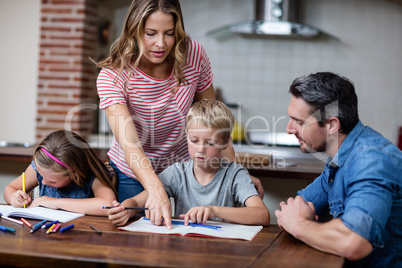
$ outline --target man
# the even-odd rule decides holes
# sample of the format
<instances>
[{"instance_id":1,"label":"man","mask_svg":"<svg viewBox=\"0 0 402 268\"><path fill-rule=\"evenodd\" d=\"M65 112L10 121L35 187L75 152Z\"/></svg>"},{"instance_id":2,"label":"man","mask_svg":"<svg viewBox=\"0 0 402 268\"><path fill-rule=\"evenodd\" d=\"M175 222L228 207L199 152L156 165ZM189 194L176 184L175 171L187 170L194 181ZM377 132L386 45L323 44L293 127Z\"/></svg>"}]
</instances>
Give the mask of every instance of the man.
<instances>
[{"instance_id":1,"label":"man","mask_svg":"<svg viewBox=\"0 0 402 268\"><path fill-rule=\"evenodd\" d=\"M295 79L290 87L291 99L288 109L290 120L287 127L287 133L297 136L302 151L307 153L320 152L328 154L323 173L304 189L298 192L296 197L280 203L280 210L275 211L279 227L316 249L342 256L346 258L345 266L374 267L402 267L402 153L398 148L376 131L362 124L358 117L357 98L353 84L348 79L332 73L325 72L313 74ZM328 219L328 212L333 217Z\"/></svg>"}]
</instances>

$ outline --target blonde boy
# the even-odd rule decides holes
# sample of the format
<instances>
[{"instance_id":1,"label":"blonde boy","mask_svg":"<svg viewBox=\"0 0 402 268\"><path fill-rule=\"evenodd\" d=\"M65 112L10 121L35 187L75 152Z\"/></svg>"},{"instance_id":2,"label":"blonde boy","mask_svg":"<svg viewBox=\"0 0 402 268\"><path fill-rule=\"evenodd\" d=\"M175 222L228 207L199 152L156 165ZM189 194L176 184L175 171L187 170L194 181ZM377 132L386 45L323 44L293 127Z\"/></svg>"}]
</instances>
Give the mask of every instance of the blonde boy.
<instances>
[{"instance_id":1,"label":"blonde boy","mask_svg":"<svg viewBox=\"0 0 402 268\"><path fill-rule=\"evenodd\" d=\"M234 121L233 116L229 108L221 102L214 100L201 100L193 105L186 118L186 130L189 152L191 160L174 164L158 175L162 182L168 195L174 198L176 207L174 216L184 219L186 224L190 221L197 223L205 223L208 219L225 220L240 224L261 225L268 225L270 221L269 212L256 190L246 169L242 166L221 157L222 151L227 148L231 139L231 133ZM144 191L138 195L126 200L121 204L116 201L112 202L115 208L108 210L109 221L118 226L124 226L130 217L135 216L138 211L132 210L124 210L125 206L141 207L145 205L148 196L148 192ZM150 206L152 220L152 209Z\"/></svg>"}]
</instances>

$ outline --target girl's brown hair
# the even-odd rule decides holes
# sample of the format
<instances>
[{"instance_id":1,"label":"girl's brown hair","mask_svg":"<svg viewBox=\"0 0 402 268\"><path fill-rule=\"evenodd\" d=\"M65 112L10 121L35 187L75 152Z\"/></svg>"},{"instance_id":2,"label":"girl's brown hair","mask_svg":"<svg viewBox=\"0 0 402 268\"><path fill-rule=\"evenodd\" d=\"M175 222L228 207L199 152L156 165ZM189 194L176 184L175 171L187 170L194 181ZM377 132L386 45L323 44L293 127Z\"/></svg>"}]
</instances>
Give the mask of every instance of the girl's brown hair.
<instances>
[{"instance_id":1,"label":"girl's brown hair","mask_svg":"<svg viewBox=\"0 0 402 268\"><path fill-rule=\"evenodd\" d=\"M188 43L190 39L185 32L182 13L180 4L178 0L133 0L127 14L123 28L120 36L112 45L110 51L110 55L106 58L97 63L97 67L108 68L114 68L119 70L118 74L115 78L115 83L120 76L125 68L129 73L128 78L124 82L124 90L128 81L133 74L133 69L129 67L130 62L134 62L134 70L138 65L143 53L142 37L144 34L144 29L147 18L152 14L157 11L172 15L175 25L175 43L171 52L167 59L174 62L173 69L173 76L177 81L177 85L172 89L173 93L177 90L181 83L187 82L181 69L186 62L186 54Z\"/></svg>"},{"instance_id":2,"label":"girl's brown hair","mask_svg":"<svg viewBox=\"0 0 402 268\"><path fill-rule=\"evenodd\" d=\"M33 160L37 166L46 170L50 170L55 173L64 176L70 176L71 178L77 185L82 186L84 181L93 177L94 176L100 180L102 184L112 189L117 197L117 193L112 183L111 175L106 166L99 158L84 138L73 132L66 130L59 130L49 134L46 138L41 141L35 149L33 155ZM65 167L54 160L42 150L42 148L64 164Z\"/></svg>"}]
</instances>

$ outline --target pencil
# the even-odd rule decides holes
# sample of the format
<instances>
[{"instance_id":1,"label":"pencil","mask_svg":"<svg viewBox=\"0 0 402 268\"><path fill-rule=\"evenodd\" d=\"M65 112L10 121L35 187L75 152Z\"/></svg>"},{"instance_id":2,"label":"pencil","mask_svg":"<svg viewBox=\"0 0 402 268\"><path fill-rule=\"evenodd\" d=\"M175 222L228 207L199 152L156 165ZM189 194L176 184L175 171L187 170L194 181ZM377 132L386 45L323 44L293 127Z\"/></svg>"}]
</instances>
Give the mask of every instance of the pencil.
<instances>
[{"instance_id":1,"label":"pencil","mask_svg":"<svg viewBox=\"0 0 402 268\"><path fill-rule=\"evenodd\" d=\"M89 226L94 230L100 235L102 234L102 231L101 231L92 225Z\"/></svg>"},{"instance_id":2,"label":"pencil","mask_svg":"<svg viewBox=\"0 0 402 268\"><path fill-rule=\"evenodd\" d=\"M140 210L147 210L150 208L142 207L125 207L125 209ZM103 206L102 209L111 209L116 207L107 206Z\"/></svg>"},{"instance_id":3,"label":"pencil","mask_svg":"<svg viewBox=\"0 0 402 268\"><path fill-rule=\"evenodd\" d=\"M13 232L15 233L16 231L16 229L5 226L2 226L8 230L6 231Z\"/></svg>"},{"instance_id":4,"label":"pencil","mask_svg":"<svg viewBox=\"0 0 402 268\"><path fill-rule=\"evenodd\" d=\"M61 225L61 223L59 223L55 224L56 225L52 228L51 232L57 232L57 231Z\"/></svg>"},{"instance_id":5,"label":"pencil","mask_svg":"<svg viewBox=\"0 0 402 268\"><path fill-rule=\"evenodd\" d=\"M71 224L71 225L64 227L60 229L60 232L64 232L74 227L74 224Z\"/></svg>"},{"instance_id":6,"label":"pencil","mask_svg":"<svg viewBox=\"0 0 402 268\"><path fill-rule=\"evenodd\" d=\"M26 220L27 219L21 218L21 221L29 227L31 228L32 226L33 225Z\"/></svg>"},{"instance_id":7,"label":"pencil","mask_svg":"<svg viewBox=\"0 0 402 268\"><path fill-rule=\"evenodd\" d=\"M9 217L2 215L0 217L3 219L13 222L18 224L23 225L23 222Z\"/></svg>"},{"instance_id":8,"label":"pencil","mask_svg":"<svg viewBox=\"0 0 402 268\"><path fill-rule=\"evenodd\" d=\"M54 224L58 223L60 221L57 220L52 222L51 222L43 225L41 228L44 229L49 227L53 225Z\"/></svg>"},{"instance_id":9,"label":"pencil","mask_svg":"<svg viewBox=\"0 0 402 268\"><path fill-rule=\"evenodd\" d=\"M54 224L46 231L46 235L47 234L51 233L52 230L56 224Z\"/></svg>"},{"instance_id":10,"label":"pencil","mask_svg":"<svg viewBox=\"0 0 402 268\"><path fill-rule=\"evenodd\" d=\"M24 193L25 191L25 172L23 172L22 175L22 186ZM23 207L26 208L26 206L24 203Z\"/></svg>"},{"instance_id":11,"label":"pencil","mask_svg":"<svg viewBox=\"0 0 402 268\"><path fill-rule=\"evenodd\" d=\"M34 226L30 231L30 233L34 233L36 231L40 228L41 228L42 225L46 223L46 220L44 220L40 222L34 225Z\"/></svg>"}]
</instances>

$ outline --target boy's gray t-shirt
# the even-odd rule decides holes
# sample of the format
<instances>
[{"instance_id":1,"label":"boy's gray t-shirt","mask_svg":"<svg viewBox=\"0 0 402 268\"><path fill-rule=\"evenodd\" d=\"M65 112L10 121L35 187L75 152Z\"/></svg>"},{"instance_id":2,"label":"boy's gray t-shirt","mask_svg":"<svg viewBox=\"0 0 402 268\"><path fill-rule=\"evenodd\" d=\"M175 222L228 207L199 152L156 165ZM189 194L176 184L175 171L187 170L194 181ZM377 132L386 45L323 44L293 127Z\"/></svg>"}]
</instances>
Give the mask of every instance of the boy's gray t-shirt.
<instances>
[{"instance_id":1,"label":"boy's gray t-shirt","mask_svg":"<svg viewBox=\"0 0 402 268\"><path fill-rule=\"evenodd\" d=\"M252 196L259 196L247 170L240 165L233 162L227 162L221 161L220 167L217 172L213 180L206 185L203 186L196 181L193 172L193 160L176 163L172 165L159 174L158 176L162 182L169 197L173 197L175 201L175 212L174 216L177 217L181 214L187 213L192 207L201 206L211 206L238 207L244 204L247 199Z\"/></svg>"}]
</instances>

